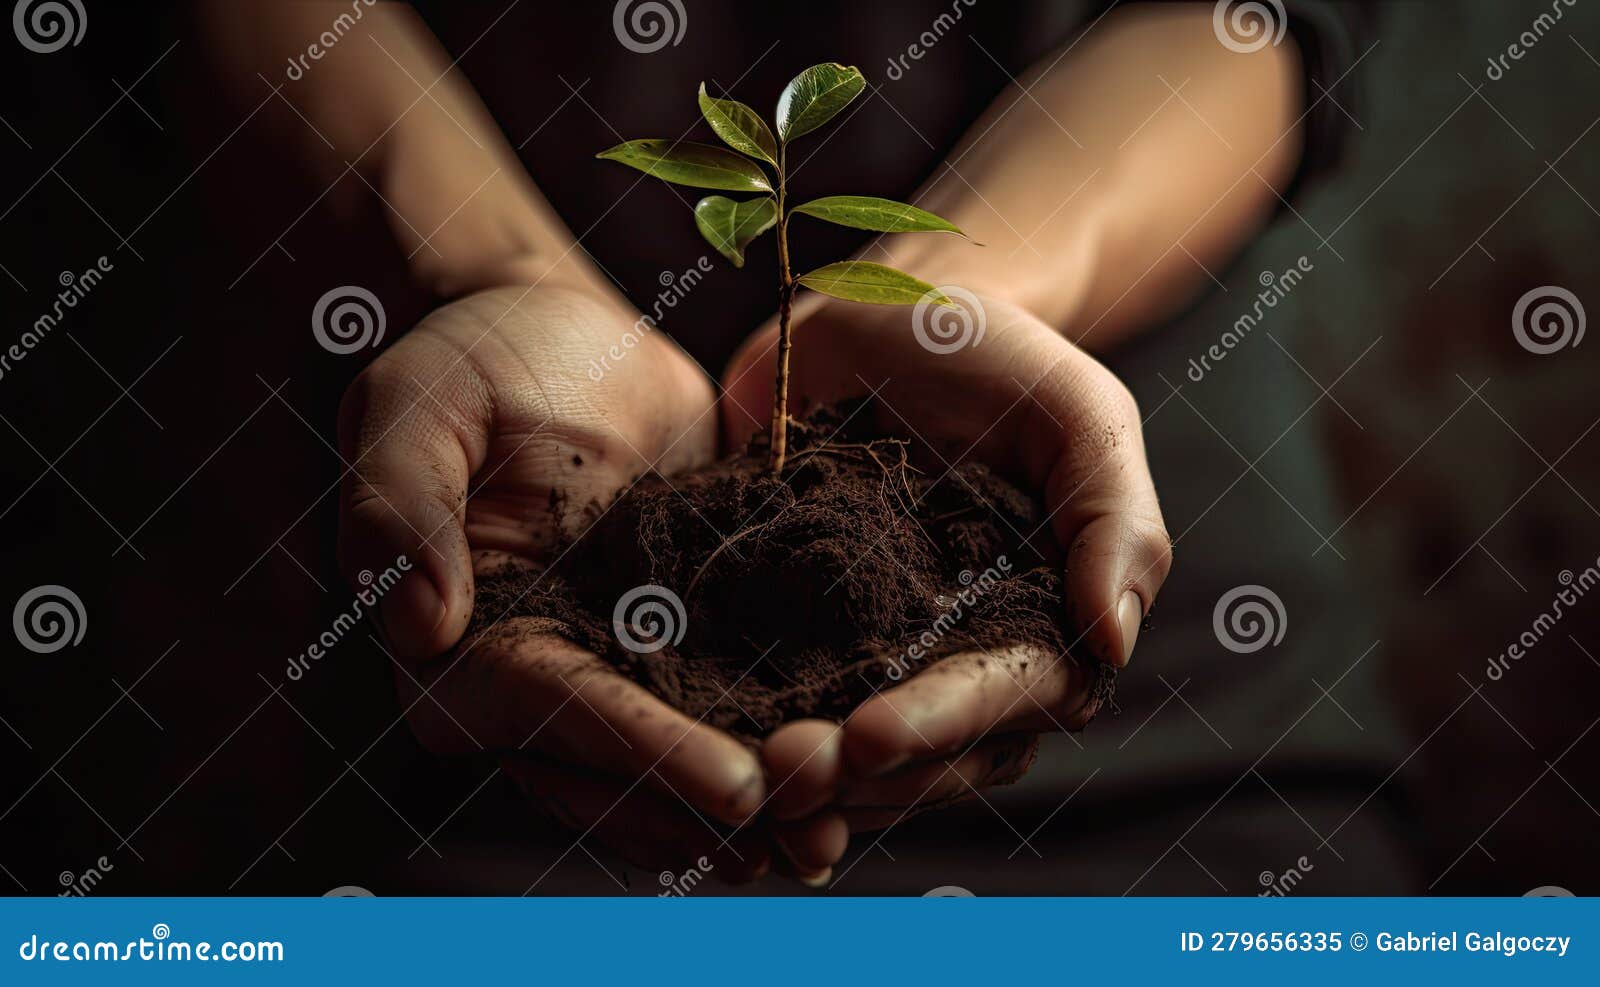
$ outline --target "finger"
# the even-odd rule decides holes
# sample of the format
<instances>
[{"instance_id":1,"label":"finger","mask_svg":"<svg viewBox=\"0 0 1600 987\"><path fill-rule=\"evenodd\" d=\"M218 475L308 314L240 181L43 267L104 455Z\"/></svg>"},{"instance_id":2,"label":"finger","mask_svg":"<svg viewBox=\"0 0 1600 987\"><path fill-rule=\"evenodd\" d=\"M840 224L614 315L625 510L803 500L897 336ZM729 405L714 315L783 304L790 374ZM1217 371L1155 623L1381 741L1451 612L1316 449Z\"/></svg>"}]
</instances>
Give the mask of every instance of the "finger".
<instances>
[{"instance_id":1,"label":"finger","mask_svg":"<svg viewBox=\"0 0 1600 987\"><path fill-rule=\"evenodd\" d=\"M1021 778L1034 763L1038 750L1038 734L1016 733L986 737L952 759L928 759L914 762L878 778L849 782L839 796L837 805L845 809L869 809L942 806L967 799L988 788L1011 783Z\"/></svg>"},{"instance_id":2,"label":"finger","mask_svg":"<svg viewBox=\"0 0 1600 987\"><path fill-rule=\"evenodd\" d=\"M732 824L742 823L758 810L766 793L758 756L728 734L690 718L615 671L591 653L523 617L504 621L463 643L461 652L436 660L424 669L428 676L415 680L402 673L399 680L413 695L413 728L430 748L440 753L467 752L477 749L534 750L632 782L681 800L712 819Z\"/></svg>"},{"instance_id":3,"label":"finger","mask_svg":"<svg viewBox=\"0 0 1600 987\"><path fill-rule=\"evenodd\" d=\"M986 789L1015 782L1028 772L1038 754L1038 737L1034 734L1015 734L987 738L953 762L937 760L910 764L883 778L861 782L847 789L838 809L852 835L886 829L910 817L932 809L948 807L979 796Z\"/></svg>"},{"instance_id":4,"label":"finger","mask_svg":"<svg viewBox=\"0 0 1600 987\"><path fill-rule=\"evenodd\" d=\"M1114 666L1127 665L1142 623L1171 567L1171 547L1146 459L1138 405L1128 389L1093 358L1062 341L1063 355L1031 391L1033 398L1024 427L1024 463L1031 482L1043 491L1054 535L1067 550L1065 594L1085 651Z\"/></svg>"},{"instance_id":5,"label":"finger","mask_svg":"<svg viewBox=\"0 0 1600 987\"><path fill-rule=\"evenodd\" d=\"M431 338L413 336L402 339L359 375L344 394L339 415L340 453L349 465L342 484L339 543L340 566L352 583L366 588L376 580L383 591L377 602L377 618L390 648L401 661L413 662L442 653L458 640L470 619L473 590L472 569L462 522L468 479L484 461L490 412L468 366ZM385 576L397 572L400 581L388 586Z\"/></svg>"},{"instance_id":6,"label":"finger","mask_svg":"<svg viewBox=\"0 0 1600 987\"><path fill-rule=\"evenodd\" d=\"M879 694L859 706L846 721L842 747L847 771L854 779L878 777L911 761L961 751L985 734L998 731L1042 728L1056 730L1080 730L1095 710L1087 701L1095 674L1069 656L1056 656L1032 646L1014 646L988 651L955 655L942 660L899 686Z\"/></svg>"},{"instance_id":7,"label":"finger","mask_svg":"<svg viewBox=\"0 0 1600 987\"><path fill-rule=\"evenodd\" d=\"M848 844L849 829L844 819L838 812L829 810L813 815L807 819L773 824L772 839L785 859L794 866L794 876L803 880L816 878L820 873L833 867L843 856Z\"/></svg>"},{"instance_id":8,"label":"finger","mask_svg":"<svg viewBox=\"0 0 1600 987\"><path fill-rule=\"evenodd\" d=\"M523 756L503 756L501 766L524 793L580 838L590 834L633 866L661 871L660 883L665 887L682 886L691 867L701 875L713 873L732 884L759 878L771 866L766 834L752 829L728 840L674 799L664 798L626 781L584 771L576 771L546 759Z\"/></svg>"},{"instance_id":9,"label":"finger","mask_svg":"<svg viewBox=\"0 0 1600 987\"><path fill-rule=\"evenodd\" d=\"M833 867L828 867L816 872L808 872L789 861L781 853L774 857L772 864L772 872L795 881L809 888L816 889L825 889L833 879Z\"/></svg>"},{"instance_id":10,"label":"finger","mask_svg":"<svg viewBox=\"0 0 1600 987\"><path fill-rule=\"evenodd\" d=\"M761 752L770 792L766 809L777 820L794 820L812 814L832 800L840 776L842 727L830 721L806 718L782 725L764 741Z\"/></svg>"}]
</instances>

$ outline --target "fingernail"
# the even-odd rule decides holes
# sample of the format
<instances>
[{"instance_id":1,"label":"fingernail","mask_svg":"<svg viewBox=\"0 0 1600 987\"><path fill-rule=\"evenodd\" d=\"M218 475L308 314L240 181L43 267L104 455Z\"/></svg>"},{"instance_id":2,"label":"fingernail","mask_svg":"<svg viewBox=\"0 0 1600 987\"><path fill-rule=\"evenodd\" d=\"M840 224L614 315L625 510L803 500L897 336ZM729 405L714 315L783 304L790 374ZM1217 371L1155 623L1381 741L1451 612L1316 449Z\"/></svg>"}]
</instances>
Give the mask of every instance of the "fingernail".
<instances>
[{"instance_id":1,"label":"fingernail","mask_svg":"<svg viewBox=\"0 0 1600 987\"><path fill-rule=\"evenodd\" d=\"M1129 661L1137 639L1143 619L1143 607L1141 598L1135 591L1129 590L1121 598L1118 605L1118 620L1121 629L1122 645L1120 666L1125 666Z\"/></svg>"},{"instance_id":2,"label":"fingernail","mask_svg":"<svg viewBox=\"0 0 1600 987\"><path fill-rule=\"evenodd\" d=\"M433 657L413 653L419 648L427 649L431 644L430 640L445 619L446 609L443 599L426 576L420 573L414 573L405 577L379 600L378 605L379 621L390 648L403 653L398 657Z\"/></svg>"},{"instance_id":3,"label":"fingernail","mask_svg":"<svg viewBox=\"0 0 1600 987\"><path fill-rule=\"evenodd\" d=\"M723 816L723 820L734 825L743 825L758 813L765 801L765 779L758 765L752 767L747 778L727 801Z\"/></svg>"},{"instance_id":4,"label":"fingernail","mask_svg":"<svg viewBox=\"0 0 1600 987\"><path fill-rule=\"evenodd\" d=\"M803 885L815 889L824 888L833 876L833 869L829 867L810 875L799 875L798 879Z\"/></svg>"}]
</instances>

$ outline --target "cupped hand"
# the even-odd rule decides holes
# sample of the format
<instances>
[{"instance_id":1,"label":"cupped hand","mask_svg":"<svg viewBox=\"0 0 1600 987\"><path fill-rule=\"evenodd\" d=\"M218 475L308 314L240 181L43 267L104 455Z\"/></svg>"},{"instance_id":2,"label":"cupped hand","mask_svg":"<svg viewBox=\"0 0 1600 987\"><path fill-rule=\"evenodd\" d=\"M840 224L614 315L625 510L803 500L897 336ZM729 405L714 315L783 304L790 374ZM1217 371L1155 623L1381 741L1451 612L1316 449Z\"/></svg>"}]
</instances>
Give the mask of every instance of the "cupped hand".
<instances>
[{"instance_id":1,"label":"cupped hand","mask_svg":"<svg viewBox=\"0 0 1600 987\"><path fill-rule=\"evenodd\" d=\"M790 384L790 413L849 397L876 394L871 410L883 432L912 438L935 476L970 458L987 463L1042 498L1051 532L1065 552L1064 607L1076 634L1070 650L1122 668L1170 566L1171 548L1145 458L1138 407L1128 390L1108 369L1028 311L996 298L961 299L962 313L867 306L809 296L796 308ZM779 819L812 818L817 812L840 813L854 829L887 826L916 807L955 801L1026 772L1036 747L1033 732L1080 729L1095 712L1095 668L1072 657L1012 647L1001 652L953 655L862 704L842 725L813 720L786 724L769 737L762 750L772 792L769 809ZM728 442L737 444L770 415L777 326L768 324L748 341L726 370L722 416Z\"/></svg>"},{"instance_id":2,"label":"cupped hand","mask_svg":"<svg viewBox=\"0 0 1600 987\"><path fill-rule=\"evenodd\" d=\"M689 358L619 301L593 291L538 286L487 290L438 309L383 353L349 386L340 411L340 447L346 462L339 541L342 569L355 581L408 560L410 571L378 601L378 618L409 723L423 744L437 753L497 751L509 775L552 813L643 867L670 869L719 852L724 877L763 869L767 846L723 842L713 824L743 824L764 801L764 778L758 759L733 737L686 717L614 671L601 659L523 618L506 618L470 641L461 641L474 605L474 577L500 565L552 560L562 536L575 537L593 518L588 505L605 503L647 469L669 474L707 463L715 454L718 428L713 388Z\"/></svg>"}]
</instances>

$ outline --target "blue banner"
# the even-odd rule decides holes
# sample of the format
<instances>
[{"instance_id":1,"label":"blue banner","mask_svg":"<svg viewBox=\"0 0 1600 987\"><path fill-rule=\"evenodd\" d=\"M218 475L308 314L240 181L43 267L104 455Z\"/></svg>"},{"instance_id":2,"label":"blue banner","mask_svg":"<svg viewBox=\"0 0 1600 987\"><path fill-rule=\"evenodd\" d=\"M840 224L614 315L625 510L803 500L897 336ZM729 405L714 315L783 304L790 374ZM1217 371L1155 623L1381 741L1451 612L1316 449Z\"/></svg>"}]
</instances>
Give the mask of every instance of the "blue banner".
<instances>
[{"instance_id":1,"label":"blue banner","mask_svg":"<svg viewBox=\"0 0 1600 987\"><path fill-rule=\"evenodd\" d=\"M959 897L899 899L484 899L350 897L306 899L6 899L0 902L0 984L345 982L455 983L464 975L486 974L512 982L668 983L733 978L767 983L979 983L1001 976L1038 978L1037 983L1139 983L1156 976L1183 978L1294 977L1293 984L1415 982L1420 977L1449 977L1452 984L1516 981L1542 984L1600 983L1600 901L1575 898L1459 899L1035 899Z\"/></svg>"}]
</instances>

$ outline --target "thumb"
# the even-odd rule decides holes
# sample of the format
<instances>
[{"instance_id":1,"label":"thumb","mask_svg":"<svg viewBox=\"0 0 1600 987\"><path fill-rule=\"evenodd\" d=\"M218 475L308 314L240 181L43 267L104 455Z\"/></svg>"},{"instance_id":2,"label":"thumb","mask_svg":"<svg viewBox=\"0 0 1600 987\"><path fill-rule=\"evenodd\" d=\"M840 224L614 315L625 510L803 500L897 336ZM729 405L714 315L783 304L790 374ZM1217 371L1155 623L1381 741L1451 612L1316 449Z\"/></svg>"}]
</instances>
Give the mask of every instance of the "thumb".
<instances>
[{"instance_id":1,"label":"thumb","mask_svg":"<svg viewBox=\"0 0 1600 987\"><path fill-rule=\"evenodd\" d=\"M1037 385L1025 433L1026 467L1034 488L1043 490L1053 535L1066 552L1065 593L1070 615L1088 652L1116 667L1127 665L1142 623L1171 568L1172 549L1146 459L1138 405L1129 391L1110 371L1084 352L1064 343L1069 349Z\"/></svg>"},{"instance_id":2,"label":"thumb","mask_svg":"<svg viewBox=\"0 0 1600 987\"><path fill-rule=\"evenodd\" d=\"M472 409L470 395L484 393L472 384L473 373L455 354L414 335L398 342L358 376L345 393L339 413L339 445L346 464L341 493L339 547L340 568L353 585L366 585L392 568L403 573L397 583L376 582L385 589L377 604L377 621L397 659L414 663L449 650L465 631L473 605L473 577L463 520L468 478L484 455L488 431L488 409Z\"/></svg>"}]
</instances>

